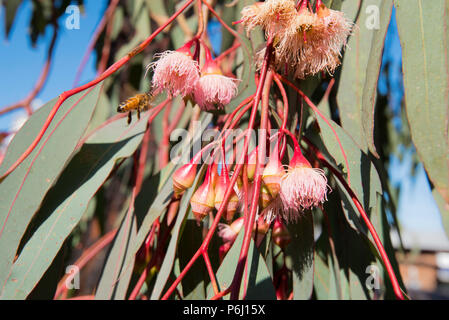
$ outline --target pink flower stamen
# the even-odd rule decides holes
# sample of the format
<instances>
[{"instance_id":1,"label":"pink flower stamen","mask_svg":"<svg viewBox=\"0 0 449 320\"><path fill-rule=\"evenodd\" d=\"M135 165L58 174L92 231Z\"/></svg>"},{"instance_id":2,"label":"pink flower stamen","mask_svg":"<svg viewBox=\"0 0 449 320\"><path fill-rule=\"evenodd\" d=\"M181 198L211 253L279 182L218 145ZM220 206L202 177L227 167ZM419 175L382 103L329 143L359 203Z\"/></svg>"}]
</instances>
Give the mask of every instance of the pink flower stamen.
<instances>
[{"instance_id":1,"label":"pink flower stamen","mask_svg":"<svg viewBox=\"0 0 449 320\"><path fill-rule=\"evenodd\" d=\"M185 46L175 51L166 51L160 54L155 55L158 60L150 64L147 68L152 68L154 72L152 83L156 93L167 89L168 96L173 97L179 95L183 97L189 96L194 90L199 79L199 70L198 63L193 59L189 49Z\"/></svg>"}]
</instances>

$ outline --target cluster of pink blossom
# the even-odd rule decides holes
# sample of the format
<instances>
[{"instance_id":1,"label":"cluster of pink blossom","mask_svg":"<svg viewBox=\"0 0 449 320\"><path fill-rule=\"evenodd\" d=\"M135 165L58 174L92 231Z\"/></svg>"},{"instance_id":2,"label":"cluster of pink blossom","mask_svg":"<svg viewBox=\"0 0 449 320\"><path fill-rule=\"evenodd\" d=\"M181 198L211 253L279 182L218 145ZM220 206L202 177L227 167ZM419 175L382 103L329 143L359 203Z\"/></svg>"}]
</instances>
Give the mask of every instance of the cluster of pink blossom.
<instances>
[{"instance_id":1,"label":"cluster of pink blossom","mask_svg":"<svg viewBox=\"0 0 449 320\"><path fill-rule=\"evenodd\" d=\"M263 181L272 196L272 201L263 209L262 214L268 222L277 217L281 217L287 221L294 221L298 219L303 211L319 206L327 200L327 192L329 188L326 176L323 170L318 168L313 168L310 163L302 154L299 144L292 134L294 145L294 154L290 161L286 171L279 158L279 154L276 146L270 156L270 160L263 173Z\"/></svg>"},{"instance_id":2,"label":"cluster of pink blossom","mask_svg":"<svg viewBox=\"0 0 449 320\"><path fill-rule=\"evenodd\" d=\"M289 164L285 169L281 161L277 142L270 154L269 161L260 173L262 178L258 204L260 215L270 224L277 216L287 221L295 221L300 217L302 212L319 206L327 200L327 193L329 189L326 176L322 169L312 167L309 161L303 156L298 142L292 133L288 133L293 140L294 146L294 153ZM193 195L190 201L194 215L200 221L215 209L219 211L225 196L226 190L231 187L231 192L229 200L226 204L224 217L231 222L237 211L246 212L245 203L249 206L251 201L245 201L245 199L252 199L255 188L254 180L256 167L255 162L252 158L257 154L257 148L250 154L248 162L245 166L249 184L246 190L243 185L242 169L234 186L230 186L229 174L226 163L222 165L221 175L218 176L217 164L209 165L204 181ZM175 194L179 195L192 186L195 178L197 165L193 162L195 158L190 162L176 171L173 177L173 185Z\"/></svg>"},{"instance_id":3,"label":"cluster of pink blossom","mask_svg":"<svg viewBox=\"0 0 449 320\"><path fill-rule=\"evenodd\" d=\"M353 23L345 17L343 12L329 9L319 0L317 1L315 13L308 8L309 0L302 0L298 11L293 0L268 0L244 8L241 13L242 17L241 21L249 31L260 25L265 31L266 38L273 38L274 54L273 65L278 70L288 70L297 78L303 79L308 76L323 71L331 73L340 65L341 49L346 46L348 36L351 32ZM260 66L260 62L265 54L265 49L257 53L256 63Z\"/></svg>"},{"instance_id":4,"label":"cluster of pink blossom","mask_svg":"<svg viewBox=\"0 0 449 320\"><path fill-rule=\"evenodd\" d=\"M154 73L152 82L155 94L165 90L171 98L180 95L184 98L192 99L204 111L213 111L223 109L237 94L237 80L223 75L221 69L212 58L209 50L205 48L206 56L204 66L200 69L198 63L194 58L190 49L193 43L188 43L176 51L166 51L161 54L156 55L157 60L148 66L152 68Z\"/></svg>"}]
</instances>

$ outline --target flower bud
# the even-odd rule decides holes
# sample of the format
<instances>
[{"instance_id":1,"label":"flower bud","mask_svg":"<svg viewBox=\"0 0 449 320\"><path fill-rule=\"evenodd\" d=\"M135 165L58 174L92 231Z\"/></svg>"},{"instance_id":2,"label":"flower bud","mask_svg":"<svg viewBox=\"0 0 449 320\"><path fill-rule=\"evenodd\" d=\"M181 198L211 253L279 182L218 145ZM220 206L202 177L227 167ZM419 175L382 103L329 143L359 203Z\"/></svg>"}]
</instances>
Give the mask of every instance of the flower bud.
<instances>
[{"instance_id":1,"label":"flower bud","mask_svg":"<svg viewBox=\"0 0 449 320\"><path fill-rule=\"evenodd\" d=\"M322 18L321 19L329 16L330 14L330 10L323 4L321 0L318 0L316 6L316 11L318 18Z\"/></svg>"},{"instance_id":2,"label":"flower bud","mask_svg":"<svg viewBox=\"0 0 449 320\"><path fill-rule=\"evenodd\" d=\"M288 298L288 294L289 272L285 265L281 268L281 269L276 272L273 279L276 289L276 295L278 300L285 300Z\"/></svg>"},{"instance_id":3,"label":"flower bud","mask_svg":"<svg viewBox=\"0 0 449 320\"><path fill-rule=\"evenodd\" d=\"M253 180L255 175L257 163L257 152L258 148L256 147L250 154L248 157L248 163L246 164L247 168L247 175L249 180Z\"/></svg>"},{"instance_id":4,"label":"flower bud","mask_svg":"<svg viewBox=\"0 0 449 320\"><path fill-rule=\"evenodd\" d=\"M173 181L173 186L175 197L181 195L184 191L192 186L194 182L196 175L197 164L191 162L181 167L174 173L172 177Z\"/></svg>"},{"instance_id":5,"label":"flower bud","mask_svg":"<svg viewBox=\"0 0 449 320\"><path fill-rule=\"evenodd\" d=\"M196 191L193 195L190 201L193 213L197 221L199 222L205 218L214 208L215 196L214 188L213 188L211 176L211 167L209 167L207 172L206 177L203 183Z\"/></svg>"},{"instance_id":6,"label":"flower bud","mask_svg":"<svg viewBox=\"0 0 449 320\"><path fill-rule=\"evenodd\" d=\"M263 217L261 217L255 222L253 230L253 235L255 238L256 246L259 247L263 240L271 224L263 219ZM255 234L256 232L254 231L257 231L257 234Z\"/></svg>"},{"instance_id":7,"label":"flower bud","mask_svg":"<svg viewBox=\"0 0 449 320\"><path fill-rule=\"evenodd\" d=\"M214 162L213 163L211 166L212 166L211 177L211 182L213 187L215 188L216 185L218 180L219 180L218 167L218 163Z\"/></svg>"},{"instance_id":8,"label":"flower bud","mask_svg":"<svg viewBox=\"0 0 449 320\"><path fill-rule=\"evenodd\" d=\"M274 223L272 235L273 242L281 248L284 250L291 241L291 237L289 232L287 228L284 223L281 222L280 219L276 219Z\"/></svg>"},{"instance_id":9,"label":"flower bud","mask_svg":"<svg viewBox=\"0 0 449 320\"><path fill-rule=\"evenodd\" d=\"M265 185L262 185L261 187L259 199L259 204L262 210L268 207L268 206L273 200L273 198L270 193L268 189Z\"/></svg>"},{"instance_id":10,"label":"flower bud","mask_svg":"<svg viewBox=\"0 0 449 320\"><path fill-rule=\"evenodd\" d=\"M218 232L218 236L222 238L225 243L228 242L233 243L235 240L242 227L244 222L244 218L240 217L230 224L231 225L220 223L218 226L219 230Z\"/></svg>"},{"instance_id":11,"label":"flower bud","mask_svg":"<svg viewBox=\"0 0 449 320\"><path fill-rule=\"evenodd\" d=\"M280 189L280 184L281 180L285 173L281 162L279 158L278 146L277 141L274 149L271 154L270 159L268 163L263 172L262 178L266 187L270 193L274 199L279 193Z\"/></svg>"},{"instance_id":12,"label":"flower bud","mask_svg":"<svg viewBox=\"0 0 449 320\"><path fill-rule=\"evenodd\" d=\"M220 263L222 262L225 256L230 249L232 245L232 243L230 242L225 242L224 244L219 247L219 257Z\"/></svg>"},{"instance_id":13,"label":"flower bud","mask_svg":"<svg viewBox=\"0 0 449 320\"><path fill-rule=\"evenodd\" d=\"M226 191L230 185L230 181L226 165L223 163L221 175L218 180L217 184L215 188L215 207L218 211L223 201ZM225 216L224 216L227 221L231 221L234 215L238 208L239 203L239 199L236 193L233 188L232 188L230 197L225 210Z\"/></svg>"}]
</instances>

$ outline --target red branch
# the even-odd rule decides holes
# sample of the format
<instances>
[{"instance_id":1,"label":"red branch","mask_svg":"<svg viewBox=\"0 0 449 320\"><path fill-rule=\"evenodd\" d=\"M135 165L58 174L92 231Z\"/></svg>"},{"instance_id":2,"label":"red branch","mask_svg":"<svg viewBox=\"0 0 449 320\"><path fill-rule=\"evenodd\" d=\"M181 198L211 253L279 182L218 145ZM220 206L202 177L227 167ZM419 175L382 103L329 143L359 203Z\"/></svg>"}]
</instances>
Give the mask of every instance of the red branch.
<instances>
[{"instance_id":1,"label":"red branch","mask_svg":"<svg viewBox=\"0 0 449 320\"><path fill-rule=\"evenodd\" d=\"M298 88L286 78L279 74L277 74L274 76L280 79L285 83L296 91L313 110L316 113L321 117L330 128L333 132L333 133L336 138L343 156L345 161L345 165L347 170L347 180L349 185L351 185L350 178L350 171L348 159L338 135L332 125L310 99Z\"/></svg>"},{"instance_id":2,"label":"red branch","mask_svg":"<svg viewBox=\"0 0 449 320\"><path fill-rule=\"evenodd\" d=\"M116 8L120 0L112 0L110 4L100 22L91 39L87 49L84 55L81 63L77 71L73 85L74 88L78 84L81 77L82 72L85 67L92 52L99 38L99 37L106 25L106 24L112 15Z\"/></svg>"},{"instance_id":3,"label":"red branch","mask_svg":"<svg viewBox=\"0 0 449 320\"><path fill-rule=\"evenodd\" d=\"M271 56L272 44L273 39L269 39L267 43L267 48L263 64L259 85L256 92L256 97L254 103L252 116L255 116L259 102L263 95L259 136L259 143L257 151L256 174L254 181L254 189L251 201L251 205L249 215L245 220L245 232L242 246L236 270L232 284L231 295L231 299L238 299L244 269L247 261L247 257L251 239L252 232L257 212L262 179L262 168L266 153L267 127L268 121L269 99L269 93L273 77L273 73L271 71L268 75L269 62Z\"/></svg>"},{"instance_id":4,"label":"red branch","mask_svg":"<svg viewBox=\"0 0 449 320\"><path fill-rule=\"evenodd\" d=\"M393 287L394 292L398 300L404 300L404 297L398 281L387 254L379 237L374 227L365 211L362 206L355 193L348 184L340 172L336 169L328 162L320 151L316 147L311 144L311 142L305 139L305 140L314 150L316 156L334 175L343 185L346 190L349 194L354 204L362 217L370 232L378 249L383 262L385 266Z\"/></svg>"}]
</instances>

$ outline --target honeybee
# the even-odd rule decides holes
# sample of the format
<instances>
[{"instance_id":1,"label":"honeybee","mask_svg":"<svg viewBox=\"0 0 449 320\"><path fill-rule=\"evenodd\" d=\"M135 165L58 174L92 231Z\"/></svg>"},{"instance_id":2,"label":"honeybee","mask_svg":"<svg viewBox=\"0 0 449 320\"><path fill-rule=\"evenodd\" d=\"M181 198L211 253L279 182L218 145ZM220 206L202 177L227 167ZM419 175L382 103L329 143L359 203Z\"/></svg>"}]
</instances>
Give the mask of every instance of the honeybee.
<instances>
[{"instance_id":1,"label":"honeybee","mask_svg":"<svg viewBox=\"0 0 449 320\"><path fill-rule=\"evenodd\" d=\"M151 93L140 93L128 99L120 104L117 109L117 112L122 113L128 112L128 119L127 123L130 124L132 120L132 111L136 110L138 119L140 119L140 115L142 111L145 111L151 108L151 103L154 97Z\"/></svg>"}]
</instances>

